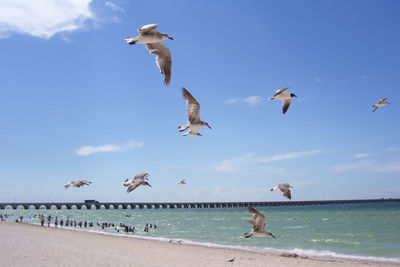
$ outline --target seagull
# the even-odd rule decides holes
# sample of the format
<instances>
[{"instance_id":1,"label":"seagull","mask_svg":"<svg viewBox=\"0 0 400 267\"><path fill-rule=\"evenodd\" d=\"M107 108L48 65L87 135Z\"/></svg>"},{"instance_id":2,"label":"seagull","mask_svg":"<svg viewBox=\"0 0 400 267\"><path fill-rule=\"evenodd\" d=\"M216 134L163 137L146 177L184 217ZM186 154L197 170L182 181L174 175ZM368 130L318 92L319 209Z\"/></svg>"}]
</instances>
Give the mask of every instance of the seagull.
<instances>
[{"instance_id":1,"label":"seagull","mask_svg":"<svg viewBox=\"0 0 400 267\"><path fill-rule=\"evenodd\" d=\"M280 89L276 91L275 95L269 98L270 99L275 99L282 100L283 114L285 114L289 107L291 102L292 97L297 97L295 94L291 93L288 92L289 87L285 87L287 88Z\"/></svg>"},{"instance_id":2,"label":"seagull","mask_svg":"<svg viewBox=\"0 0 400 267\"><path fill-rule=\"evenodd\" d=\"M255 209L251 207L248 207L249 212L253 213L253 220L249 222L253 224L253 227L251 232L244 233L246 239L252 236L265 237L269 237L277 238L271 233L266 231L265 228L265 216L261 213Z\"/></svg>"},{"instance_id":3,"label":"seagull","mask_svg":"<svg viewBox=\"0 0 400 267\"><path fill-rule=\"evenodd\" d=\"M179 183L178 181L178 185L181 184L186 184L186 179L182 179Z\"/></svg>"},{"instance_id":4,"label":"seagull","mask_svg":"<svg viewBox=\"0 0 400 267\"><path fill-rule=\"evenodd\" d=\"M275 187L270 189L272 190L270 191L279 190L280 190L286 198L291 199L291 193L290 188L294 188L287 183L282 183L284 184L279 184Z\"/></svg>"},{"instance_id":5,"label":"seagull","mask_svg":"<svg viewBox=\"0 0 400 267\"><path fill-rule=\"evenodd\" d=\"M127 186L127 193L131 192L139 186L142 185L147 185L151 187L151 185L147 182L149 174L144 172L142 172L138 174L131 180L127 178L124 182L123 185L123 186Z\"/></svg>"},{"instance_id":6,"label":"seagull","mask_svg":"<svg viewBox=\"0 0 400 267\"><path fill-rule=\"evenodd\" d=\"M227 261L228 262L234 262L235 258L234 256L233 258Z\"/></svg>"},{"instance_id":7,"label":"seagull","mask_svg":"<svg viewBox=\"0 0 400 267\"><path fill-rule=\"evenodd\" d=\"M159 24L148 24L137 29L139 36L135 37L130 37L124 38L129 45L133 45L137 43L141 43L145 44L147 49L150 50L150 54L155 55L157 65L162 75L164 75L164 84L169 85L171 78L171 65L172 63L171 58L170 51L162 42L163 40L168 39L174 40L168 34L159 32L155 29Z\"/></svg>"},{"instance_id":8,"label":"seagull","mask_svg":"<svg viewBox=\"0 0 400 267\"><path fill-rule=\"evenodd\" d=\"M187 102L187 112L188 120L189 124L183 126L179 126L178 128L180 132L190 129L189 131L183 134L183 136L201 136L201 134L197 132L199 128L206 126L210 128L211 129L207 122L203 122L200 118L199 111L200 113L200 106L196 99L192 96L188 90L182 87L182 93L183 97Z\"/></svg>"},{"instance_id":9,"label":"seagull","mask_svg":"<svg viewBox=\"0 0 400 267\"><path fill-rule=\"evenodd\" d=\"M373 112L375 111L380 107L382 107L388 104L391 104L387 102L386 101L387 98L382 98L384 99L379 99L376 105L375 103L373 106L374 107Z\"/></svg>"},{"instance_id":10,"label":"seagull","mask_svg":"<svg viewBox=\"0 0 400 267\"><path fill-rule=\"evenodd\" d=\"M64 185L65 189L69 188L68 187L72 185L74 187L78 187L78 188L85 185L90 185L91 183L90 181L84 180L73 180L75 181L71 181L65 184Z\"/></svg>"}]
</instances>

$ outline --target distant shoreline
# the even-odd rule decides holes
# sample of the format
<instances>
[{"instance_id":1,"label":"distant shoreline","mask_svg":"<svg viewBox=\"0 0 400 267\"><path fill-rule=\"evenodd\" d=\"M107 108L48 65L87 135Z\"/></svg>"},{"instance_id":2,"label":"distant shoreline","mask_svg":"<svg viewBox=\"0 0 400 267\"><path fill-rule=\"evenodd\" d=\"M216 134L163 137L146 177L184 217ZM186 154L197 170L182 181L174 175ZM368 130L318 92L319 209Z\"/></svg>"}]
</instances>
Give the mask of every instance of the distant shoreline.
<instances>
[{"instance_id":1,"label":"distant shoreline","mask_svg":"<svg viewBox=\"0 0 400 267\"><path fill-rule=\"evenodd\" d=\"M30 266L34 265L47 266L70 266L74 265L85 266L197 266L230 266L229 259L235 257L235 264L241 266L263 266L267 264L271 266L381 266L399 266L394 263L350 260L292 257L293 255L282 256L249 251L220 248L214 248L192 245L187 245L134 238L128 238L123 236L71 230L20 223L0 222L0 266Z\"/></svg>"}]
</instances>

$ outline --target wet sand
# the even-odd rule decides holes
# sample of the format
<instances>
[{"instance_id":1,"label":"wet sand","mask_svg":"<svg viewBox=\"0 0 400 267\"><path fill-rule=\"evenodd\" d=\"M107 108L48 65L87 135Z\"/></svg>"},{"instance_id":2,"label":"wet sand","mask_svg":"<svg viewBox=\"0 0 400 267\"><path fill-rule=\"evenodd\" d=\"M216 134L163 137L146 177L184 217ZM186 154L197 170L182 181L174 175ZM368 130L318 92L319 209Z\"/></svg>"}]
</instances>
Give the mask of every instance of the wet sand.
<instances>
[{"instance_id":1,"label":"wet sand","mask_svg":"<svg viewBox=\"0 0 400 267\"><path fill-rule=\"evenodd\" d=\"M131 238L120 236L115 236L56 228L43 227L35 225L7 222L0 222L0 266L189 266L193 267L202 266L295 266L400 266L395 264L370 262L288 257L236 250L204 247ZM226 262L235 256L234 263Z\"/></svg>"}]
</instances>

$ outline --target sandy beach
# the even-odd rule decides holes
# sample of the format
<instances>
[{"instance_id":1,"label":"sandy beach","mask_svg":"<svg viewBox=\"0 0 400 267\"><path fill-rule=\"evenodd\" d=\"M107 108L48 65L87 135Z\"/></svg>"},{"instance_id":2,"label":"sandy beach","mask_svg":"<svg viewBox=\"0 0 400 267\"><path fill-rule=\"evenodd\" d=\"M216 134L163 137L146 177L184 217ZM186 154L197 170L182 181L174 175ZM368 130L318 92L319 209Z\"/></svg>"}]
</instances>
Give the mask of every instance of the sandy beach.
<instances>
[{"instance_id":1,"label":"sandy beach","mask_svg":"<svg viewBox=\"0 0 400 267\"><path fill-rule=\"evenodd\" d=\"M264 254L253 252L204 247L130 238L121 236L114 236L56 228L51 228L19 223L0 222L0 247L1 251L0 260L0 266L229 266L233 265L238 266L370 266L399 266L394 264L367 262L291 257ZM226 261L235 256L235 261L231 263Z\"/></svg>"}]
</instances>

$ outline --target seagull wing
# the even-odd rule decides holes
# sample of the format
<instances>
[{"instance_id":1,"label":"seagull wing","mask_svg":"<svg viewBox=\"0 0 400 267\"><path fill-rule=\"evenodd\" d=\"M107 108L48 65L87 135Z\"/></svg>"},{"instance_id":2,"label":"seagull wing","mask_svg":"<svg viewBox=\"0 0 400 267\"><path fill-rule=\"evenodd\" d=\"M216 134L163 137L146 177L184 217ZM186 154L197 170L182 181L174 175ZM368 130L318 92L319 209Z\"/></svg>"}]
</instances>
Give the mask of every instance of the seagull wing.
<instances>
[{"instance_id":1,"label":"seagull wing","mask_svg":"<svg viewBox=\"0 0 400 267\"><path fill-rule=\"evenodd\" d=\"M251 207L248 207L249 212L253 213L253 219L251 222L253 225L253 231L256 232L265 232L265 216L261 213L255 209Z\"/></svg>"},{"instance_id":2,"label":"seagull wing","mask_svg":"<svg viewBox=\"0 0 400 267\"><path fill-rule=\"evenodd\" d=\"M159 25L157 24L147 24L149 25L145 25L138 28L137 30L139 34L144 34L154 29Z\"/></svg>"},{"instance_id":3,"label":"seagull wing","mask_svg":"<svg viewBox=\"0 0 400 267\"><path fill-rule=\"evenodd\" d=\"M289 89L289 87L285 87L287 88L284 88L277 90L274 96L272 97L275 97L281 94L287 90Z\"/></svg>"},{"instance_id":4,"label":"seagull wing","mask_svg":"<svg viewBox=\"0 0 400 267\"><path fill-rule=\"evenodd\" d=\"M141 182L136 180L136 181L134 180L128 187L127 189L127 193L129 193L138 187L141 183Z\"/></svg>"},{"instance_id":5,"label":"seagull wing","mask_svg":"<svg viewBox=\"0 0 400 267\"><path fill-rule=\"evenodd\" d=\"M170 51L162 42L157 42L159 43L150 43L146 44L147 49L149 49L151 54L156 56L156 62L159 69L162 75L164 75L164 83L165 85L169 85L171 78L171 68L172 62L171 58Z\"/></svg>"},{"instance_id":6,"label":"seagull wing","mask_svg":"<svg viewBox=\"0 0 400 267\"><path fill-rule=\"evenodd\" d=\"M289 199L291 199L291 192L289 188L286 189L280 191L284 192L283 193L283 197L284 196Z\"/></svg>"},{"instance_id":7,"label":"seagull wing","mask_svg":"<svg viewBox=\"0 0 400 267\"><path fill-rule=\"evenodd\" d=\"M384 99L380 99L378 100L378 104L383 104L386 100L388 98L382 98Z\"/></svg>"},{"instance_id":8,"label":"seagull wing","mask_svg":"<svg viewBox=\"0 0 400 267\"><path fill-rule=\"evenodd\" d=\"M187 111L188 121L191 122L196 121L200 121L199 110L200 112L200 106L196 99L192 96L188 90L184 88L182 88L182 91L183 97L187 102Z\"/></svg>"},{"instance_id":9,"label":"seagull wing","mask_svg":"<svg viewBox=\"0 0 400 267\"><path fill-rule=\"evenodd\" d=\"M134 177L133 182L137 181L138 180L142 180L140 181L147 179L149 174L145 172L142 172L138 174Z\"/></svg>"},{"instance_id":10,"label":"seagull wing","mask_svg":"<svg viewBox=\"0 0 400 267\"><path fill-rule=\"evenodd\" d=\"M282 101L283 114L285 114L289 107L291 103L291 98L283 100Z\"/></svg>"}]
</instances>

